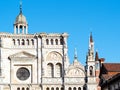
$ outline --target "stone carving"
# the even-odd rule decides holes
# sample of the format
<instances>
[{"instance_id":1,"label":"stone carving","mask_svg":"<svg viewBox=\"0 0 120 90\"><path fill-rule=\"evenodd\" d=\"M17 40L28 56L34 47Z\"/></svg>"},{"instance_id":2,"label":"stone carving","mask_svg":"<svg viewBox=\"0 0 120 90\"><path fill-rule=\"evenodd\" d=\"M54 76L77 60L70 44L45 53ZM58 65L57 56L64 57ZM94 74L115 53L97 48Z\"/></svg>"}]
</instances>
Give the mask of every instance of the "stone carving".
<instances>
[{"instance_id":1,"label":"stone carving","mask_svg":"<svg viewBox=\"0 0 120 90\"><path fill-rule=\"evenodd\" d=\"M72 68L74 69L69 70L68 75L71 77L84 77L85 76L83 71L81 69L77 68Z\"/></svg>"},{"instance_id":2,"label":"stone carving","mask_svg":"<svg viewBox=\"0 0 120 90\"><path fill-rule=\"evenodd\" d=\"M46 60L57 60L55 61L59 60L62 60L62 56L57 52L50 52L47 57Z\"/></svg>"}]
</instances>

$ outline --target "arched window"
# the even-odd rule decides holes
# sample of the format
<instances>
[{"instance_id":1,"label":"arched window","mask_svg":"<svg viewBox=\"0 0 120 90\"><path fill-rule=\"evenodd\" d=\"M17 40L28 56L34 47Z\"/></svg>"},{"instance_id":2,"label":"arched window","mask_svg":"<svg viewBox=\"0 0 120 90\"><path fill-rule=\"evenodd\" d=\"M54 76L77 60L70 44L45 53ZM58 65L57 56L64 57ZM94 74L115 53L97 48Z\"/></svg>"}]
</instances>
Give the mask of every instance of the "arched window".
<instances>
[{"instance_id":1,"label":"arched window","mask_svg":"<svg viewBox=\"0 0 120 90\"><path fill-rule=\"evenodd\" d=\"M19 86L17 89L18 90L20 90Z\"/></svg>"},{"instance_id":2,"label":"arched window","mask_svg":"<svg viewBox=\"0 0 120 90\"><path fill-rule=\"evenodd\" d=\"M25 90L23 86L22 90Z\"/></svg>"},{"instance_id":3,"label":"arched window","mask_svg":"<svg viewBox=\"0 0 120 90\"><path fill-rule=\"evenodd\" d=\"M46 39L46 45L49 45L49 41L50 40Z\"/></svg>"},{"instance_id":4,"label":"arched window","mask_svg":"<svg viewBox=\"0 0 120 90\"><path fill-rule=\"evenodd\" d=\"M47 90L49 90L48 86L46 89Z\"/></svg>"},{"instance_id":5,"label":"arched window","mask_svg":"<svg viewBox=\"0 0 120 90\"><path fill-rule=\"evenodd\" d=\"M62 88L61 86L61 90L64 90L63 86Z\"/></svg>"},{"instance_id":6,"label":"arched window","mask_svg":"<svg viewBox=\"0 0 120 90\"><path fill-rule=\"evenodd\" d=\"M13 43L15 46L15 39L13 39Z\"/></svg>"},{"instance_id":7,"label":"arched window","mask_svg":"<svg viewBox=\"0 0 120 90\"><path fill-rule=\"evenodd\" d=\"M19 27L19 33L23 33L23 29L22 31L23 26L21 24Z\"/></svg>"},{"instance_id":8,"label":"arched window","mask_svg":"<svg viewBox=\"0 0 120 90\"><path fill-rule=\"evenodd\" d=\"M53 39L51 39L51 45L53 45Z\"/></svg>"},{"instance_id":9,"label":"arched window","mask_svg":"<svg viewBox=\"0 0 120 90\"><path fill-rule=\"evenodd\" d=\"M20 45L20 41L21 40L17 39L18 43L18 45Z\"/></svg>"},{"instance_id":10,"label":"arched window","mask_svg":"<svg viewBox=\"0 0 120 90\"><path fill-rule=\"evenodd\" d=\"M54 77L54 70L53 65L54 64L50 63L47 65L47 70L49 78L50 77Z\"/></svg>"},{"instance_id":11,"label":"arched window","mask_svg":"<svg viewBox=\"0 0 120 90\"><path fill-rule=\"evenodd\" d=\"M56 66L56 73L57 77L62 77L62 65L59 63L57 63Z\"/></svg>"},{"instance_id":12,"label":"arched window","mask_svg":"<svg viewBox=\"0 0 120 90\"><path fill-rule=\"evenodd\" d=\"M89 70L90 76L93 76L93 67L91 66L90 65Z\"/></svg>"},{"instance_id":13,"label":"arched window","mask_svg":"<svg viewBox=\"0 0 120 90\"><path fill-rule=\"evenodd\" d=\"M70 86L68 90L72 90L72 88Z\"/></svg>"},{"instance_id":14,"label":"arched window","mask_svg":"<svg viewBox=\"0 0 120 90\"><path fill-rule=\"evenodd\" d=\"M56 89L57 90L59 90L58 86Z\"/></svg>"},{"instance_id":15,"label":"arched window","mask_svg":"<svg viewBox=\"0 0 120 90\"><path fill-rule=\"evenodd\" d=\"M52 90L54 90L53 86L51 89Z\"/></svg>"},{"instance_id":16,"label":"arched window","mask_svg":"<svg viewBox=\"0 0 120 90\"><path fill-rule=\"evenodd\" d=\"M28 38L26 41L27 41L27 45L30 45L29 42Z\"/></svg>"},{"instance_id":17,"label":"arched window","mask_svg":"<svg viewBox=\"0 0 120 90\"><path fill-rule=\"evenodd\" d=\"M34 41L35 40L31 39L32 45L34 45Z\"/></svg>"},{"instance_id":18,"label":"arched window","mask_svg":"<svg viewBox=\"0 0 120 90\"><path fill-rule=\"evenodd\" d=\"M28 86L26 89L27 90L29 90Z\"/></svg>"},{"instance_id":19,"label":"arched window","mask_svg":"<svg viewBox=\"0 0 120 90\"><path fill-rule=\"evenodd\" d=\"M24 39L22 39L22 43L20 44L25 45L25 43Z\"/></svg>"},{"instance_id":20,"label":"arched window","mask_svg":"<svg viewBox=\"0 0 120 90\"><path fill-rule=\"evenodd\" d=\"M81 90L81 87L79 87L78 90Z\"/></svg>"},{"instance_id":21,"label":"arched window","mask_svg":"<svg viewBox=\"0 0 120 90\"><path fill-rule=\"evenodd\" d=\"M74 87L73 90L76 90L76 87Z\"/></svg>"},{"instance_id":22,"label":"arched window","mask_svg":"<svg viewBox=\"0 0 120 90\"><path fill-rule=\"evenodd\" d=\"M58 45L58 39L55 40L56 45Z\"/></svg>"},{"instance_id":23,"label":"arched window","mask_svg":"<svg viewBox=\"0 0 120 90\"><path fill-rule=\"evenodd\" d=\"M63 45L64 43L63 39L60 39L60 45Z\"/></svg>"},{"instance_id":24,"label":"arched window","mask_svg":"<svg viewBox=\"0 0 120 90\"><path fill-rule=\"evenodd\" d=\"M84 85L83 90L87 90L85 86Z\"/></svg>"}]
</instances>

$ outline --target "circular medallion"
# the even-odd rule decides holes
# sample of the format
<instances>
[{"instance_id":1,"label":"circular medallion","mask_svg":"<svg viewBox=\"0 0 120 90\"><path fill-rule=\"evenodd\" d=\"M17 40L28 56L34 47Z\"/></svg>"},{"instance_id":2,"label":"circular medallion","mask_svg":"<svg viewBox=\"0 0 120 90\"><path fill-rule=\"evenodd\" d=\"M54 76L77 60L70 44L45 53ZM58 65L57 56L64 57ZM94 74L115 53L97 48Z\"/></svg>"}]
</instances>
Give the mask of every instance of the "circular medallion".
<instances>
[{"instance_id":1,"label":"circular medallion","mask_svg":"<svg viewBox=\"0 0 120 90\"><path fill-rule=\"evenodd\" d=\"M30 74L29 70L27 69L28 68L22 67L18 69L16 75L19 80L27 80L29 78Z\"/></svg>"}]
</instances>

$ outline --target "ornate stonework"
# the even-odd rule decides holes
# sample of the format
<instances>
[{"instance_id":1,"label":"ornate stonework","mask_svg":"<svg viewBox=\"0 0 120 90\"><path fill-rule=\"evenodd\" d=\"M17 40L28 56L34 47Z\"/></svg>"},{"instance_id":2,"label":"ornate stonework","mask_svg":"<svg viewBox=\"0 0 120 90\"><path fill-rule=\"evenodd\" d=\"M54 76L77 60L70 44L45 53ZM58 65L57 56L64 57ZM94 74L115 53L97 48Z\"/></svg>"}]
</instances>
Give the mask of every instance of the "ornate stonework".
<instances>
[{"instance_id":1,"label":"ornate stonework","mask_svg":"<svg viewBox=\"0 0 120 90\"><path fill-rule=\"evenodd\" d=\"M46 60L48 60L52 61L53 60L58 61L62 61L62 55L61 57L60 53L53 51L55 52L50 52L47 56Z\"/></svg>"}]
</instances>

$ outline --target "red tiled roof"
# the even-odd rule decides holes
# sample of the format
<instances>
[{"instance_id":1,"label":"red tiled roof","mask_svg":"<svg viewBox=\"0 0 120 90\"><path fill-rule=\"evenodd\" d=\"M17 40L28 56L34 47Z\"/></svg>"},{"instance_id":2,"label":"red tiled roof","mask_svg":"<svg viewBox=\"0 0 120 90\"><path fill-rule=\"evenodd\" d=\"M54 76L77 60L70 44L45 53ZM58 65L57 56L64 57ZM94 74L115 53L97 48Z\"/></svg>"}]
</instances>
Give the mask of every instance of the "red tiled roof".
<instances>
[{"instance_id":1,"label":"red tiled roof","mask_svg":"<svg viewBox=\"0 0 120 90\"><path fill-rule=\"evenodd\" d=\"M109 72L109 71L116 72L120 72L120 63L103 63L104 68Z\"/></svg>"},{"instance_id":2,"label":"red tiled roof","mask_svg":"<svg viewBox=\"0 0 120 90\"><path fill-rule=\"evenodd\" d=\"M116 73L118 74L110 75L104 74L101 76L105 79L104 83L103 81L101 85L103 86L103 87L107 85L109 84L107 83L112 83L112 80L114 82L115 80L115 82L120 80L120 73ZM107 81L107 82L106 83L106 81Z\"/></svg>"},{"instance_id":3,"label":"red tiled roof","mask_svg":"<svg viewBox=\"0 0 120 90\"><path fill-rule=\"evenodd\" d=\"M117 74L107 75L109 74L103 74L102 77L106 80L110 79L111 78Z\"/></svg>"},{"instance_id":4,"label":"red tiled roof","mask_svg":"<svg viewBox=\"0 0 120 90\"><path fill-rule=\"evenodd\" d=\"M116 79L119 80L120 78L120 73L117 73L117 74L111 77L111 79L110 77L108 81L110 82Z\"/></svg>"}]
</instances>

